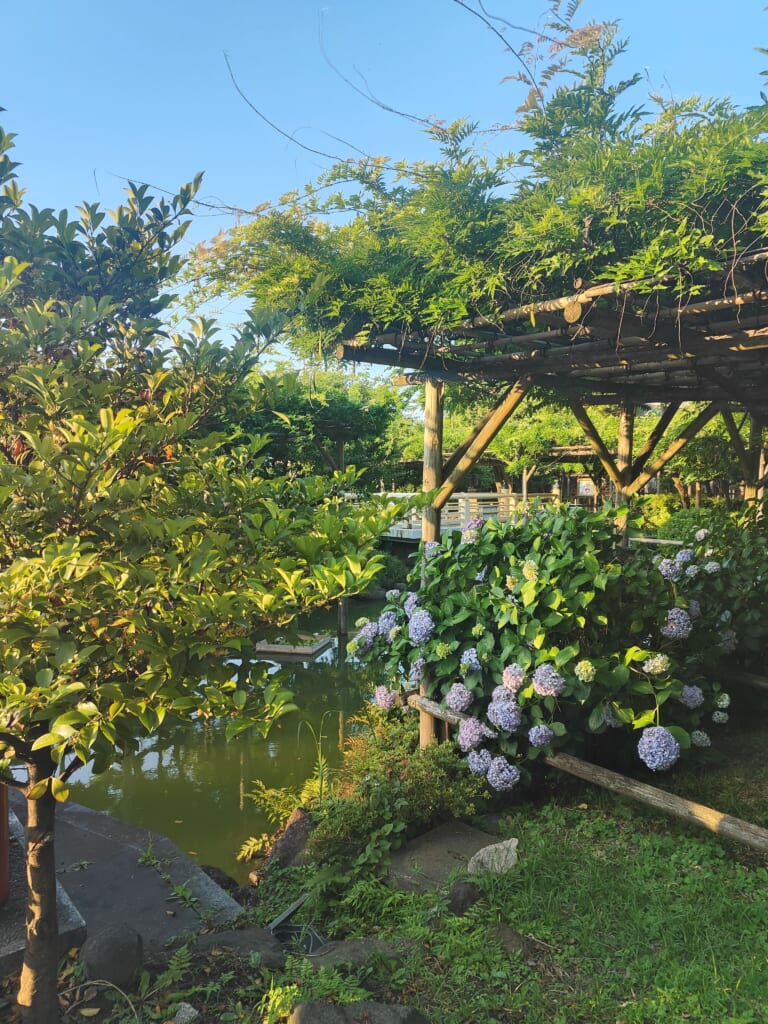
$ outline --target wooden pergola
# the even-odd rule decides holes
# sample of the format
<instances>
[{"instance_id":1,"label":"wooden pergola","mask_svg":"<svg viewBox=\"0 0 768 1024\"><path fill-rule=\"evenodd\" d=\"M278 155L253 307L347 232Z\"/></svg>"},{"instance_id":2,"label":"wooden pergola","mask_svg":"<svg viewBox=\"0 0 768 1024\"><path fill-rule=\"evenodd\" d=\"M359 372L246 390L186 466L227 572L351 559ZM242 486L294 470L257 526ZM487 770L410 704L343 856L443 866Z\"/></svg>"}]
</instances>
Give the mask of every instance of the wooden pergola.
<instances>
[{"instance_id":1,"label":"wooden pergola","mask_svg":"<svg viewBox=\"0 0 768 1024\"><path fill-rule=\"evenodd\" d=\"M401 382L425 386L424 489L438 493L424 517L422 538L430 541L439 537L440 510L494 437L533 389L546 389L569 406L622 502L630 499L670 461L714 416L721 415L743 474L746 497L754 499L768 481L763 437L768 415L768 249L746 253L716 273L690 281L683 298L675 287L681 275L585 287L579 281L572 294L526 304L501 306L493 319L475 316L438 333L403 327L341 344L336 352L341 359L402 368ZM444 387L454 382L472 382L499 396L494 406L444 464L442 452L442 411ZM618 445L614 456L600 435L587 411L591 405L616 405L619 417ZM633 444L634 408L652 404L662 409L656 427L638 451ZM692 401L703 405L677 434L669 429L680 407ZM744 443L740 429L746 416L749 422L748 442Z\"/></svg>"}]
</instances>

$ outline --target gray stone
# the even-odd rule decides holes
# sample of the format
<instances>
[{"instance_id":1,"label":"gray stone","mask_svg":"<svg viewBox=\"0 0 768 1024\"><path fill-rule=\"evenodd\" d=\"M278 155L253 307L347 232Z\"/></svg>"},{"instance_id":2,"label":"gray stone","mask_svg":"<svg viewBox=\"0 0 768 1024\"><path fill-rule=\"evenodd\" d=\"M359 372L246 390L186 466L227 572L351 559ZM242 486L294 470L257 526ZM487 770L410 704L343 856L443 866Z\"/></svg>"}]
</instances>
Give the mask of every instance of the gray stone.
<instances>
[{"instance_id":1,"label":"gray stone","mask_svg":"<svg viewBox=\"0 0 768 1024\"><path fill-rule=\"evenodd\" d=\"M399 1005L378 1003L368 1000L342 1006L336 1006L318 1002L301 1003L296 1006L289 1017L289 1024L429 1024L429 1020L419 1011L413 1008Z\"/></svg>"},{"instance_id":2,"label":"gray stone","mask_svg":"<svg viewBox=\"0 0 768 1024\"><path fill-rule=\"evenodd\" d=\"M492 935L502 946L506 952L512 954L519 953L523 954L528 952L530 944L526 938L514 929L509 926L503 924L499 924L494 927Z\"/></svg>"},{"instance_id":3,"label":"gray stone","mask_svg":"<svg viewBox=\"0 0 768 1024\"><path fill-rule=\"evenodd\" d=\"M200 1012L189 1003L183 1002L179 1004L176 1014L174 1017L174 1024L194 1024L195 1021L199 1020L201 1016Z\"/></svg>"},{"instance_id":4,"label":"gray stone","mask_svg":"<svg viewBox=\"0 0 768 1024\"><path fill-rule=\"evenodd\" d=\"M468 870L470 874L477 874L482 872L505 873L517 864L518 858L517 851L518 841L517 837L491 845L479 850L469 861Z\"/></svg>"},{"instance_id":5,"label":"gray stone","mask_svg":"<svg viewBox=\"0 0 768 1024\"><path fill-rule=\"evenodd\" d=\"M273 846L267 858L266 867L274 863L284 867L296 865L302 862L309 837L316 824L303 808L296 808L287 820L282 833Z\"/></svg>"},{"instance_id":6,"label":"gray stone","mask_svg":"<svg viewBox=\"0 0 768 1024\"><path fill-rule=\"evenodd\" d=\"M326 943L318 950L307 958L315 970L323 966L334 966L350 963L358 965L364 964L371 956L377 956L399 961L403 958L408 949L408 943L403 941L394 943L374 938L352 940L337 940Z\"/></svg>"},{"instance_id":7,"label":"gray stone","mask_svg":"<svg viewBox=\"0 0 768 1024\"><path fill-rule=\"evenodd\" d=\"M457 880L451 887L448 898L448 908L451 913L460 916L464 914L468 909L479 901L482 897L481 891L475 883L463 880Z\"/></svg>"},{"instance_id":8,"label":"gray stone","mask_svg":"<svg viewBox=\"0 0 768 1024\"><path fill-rule=\"evenodd\" d=\"M420 892L442 888L456 872L466 873L468 861L479 850L487 846L493 837L485 832L459 821L453 821L440 826L410 841L406 846L392 854L390 864L390 879L396 887L403 890Z\"/></svg>"},{"instance_id":9,"label":"gray stone","mask_svg":"<svg viewBox=\"0 0 768 1024\"><path fill-rule=\"evenodd\" d=\"M88 980L103 980L123 989L131 989L143 963L143 943L140 934L128 924L122 923L108 926L86 940L78 954Z\"/></svg>"},{"instance_id":10,"label":"gray stone","mask_svg":"<svg viewBox=\"0 0 768 1024\"><path fill-rule=\"evenodd\" d=\"M217 949L235 951L246 956L257 954L262 965L271 970L280 970L284 967L285 955L282 945L269 930L252 926L240 929L232 929L200 935L195 944L195 950L205 952Z\"/></svg>"}]
</instances>

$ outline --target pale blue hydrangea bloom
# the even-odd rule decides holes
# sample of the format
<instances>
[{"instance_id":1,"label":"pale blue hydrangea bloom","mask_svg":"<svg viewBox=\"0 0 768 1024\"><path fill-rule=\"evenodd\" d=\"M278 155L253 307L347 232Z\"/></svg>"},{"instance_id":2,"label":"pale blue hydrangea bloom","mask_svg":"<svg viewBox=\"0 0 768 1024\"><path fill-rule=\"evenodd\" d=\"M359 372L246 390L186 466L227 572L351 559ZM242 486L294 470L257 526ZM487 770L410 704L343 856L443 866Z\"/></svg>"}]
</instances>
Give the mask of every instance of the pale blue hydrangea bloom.
<instances>
[{"instance_id":1,"label":"pale blue hydrangea bloom","mask_svg":"<svg viewBox=\"0 0 768 1024\"><path fill-rule=\"evenodd\" d=\"M378 622L378 630L381 636L387 636L397 624L397 617L395 611L383 611L379 617Z\"/></svg>"},{"instance_id":2,"label":"pale blue hydrangea bloom","mask_svg":"<svg viewBox=\"0 0 768 1024\"><path fill-rule=\"evenodd\" d=\"M700 570L698 564L693 563L686 566L685 571L685 577L689 579L695 578L698 574Z\"/></svg>"},{"instance_id":3,"label":"pale blue hydrangea bloom","mask_svg":"<svg viewBox=\"0 0 768 1024\"><path fill-rule=\"evenodd\" d=\"M367 653L371 648L378 634L378 626L376 622L366 621L355 638L356 650L362 653Z\"/></svg>"},{"instance_id":4,"label":"pale blue hydrangea bloom","mask_svg":"<svg viewBox=\"0 0 768 1024\"><path fill-rule=\"evenodd\" d=\"M701 748L711 747L711 740L708 734L702 730L693 730L691 733L691 742L693 746Z\"/></svg>"},{"instance_id":5,"label":"pale blue hydrangea bloom","mask_svg":"<svg viewBox=\"0 0 768 1024\"><path fill-rule=\"evenodd\" d=\"M508 733L516 733L522 722L522 711L513 700L502 700L500 701L491 701L487 710L488 720L499 729Z\"/></svg>"},{"instance_id":6,"label":"pale blue hydrangea bloom","mask_svg":"<svg viewBox=\"0 0 768 1024\"><path fill-rule=\"evenodd\" d=\"M695 557L695 551L690 548L681 548L676 555L676 561L682 564L689 562Z\"/></svg>"},{"instance_id":7,"label":"pale blue hydrangea bloom","mask_svg":"<svg viewBox=\"0 0 768 1024\"><path fill-rule=\"evenodd\" d=\"M660 771L667 770L675 764L680 756L680 747L678 742L668 730L660 726L654 726L644 729L637 747L639 758L653 771Z\"/></svg>"},{"instance_id":8,"label":"pale blue hydrangea bloom","mask_svg":"<svg viewBox=\"0 0 768 1024\"><path fill-rule=\"evenodd\" d=\"M659 563L658 567L659 571L664 578L671 581L678 581L683 571L682 565L674 559L668 558L664 558Z\"/></svg>"},{"instance_id":9,"label":"pale blue hydrangea bloom","mask_svg":"<svg viewBox=\"0 0 768 1024\"><path fill-rule=\"evenodd\" d=\"M696 685L685 685L682 689L681 693L678 699L680 703L691 710L701 706L704 701L704 694L701 688Z\"/></svg>"},{"instance_id":10,"label":"pale blue hydrangea bloom","mask_svg":"<svg viewBox=\"0 0 768 1024\"><path fill-rule=\"evenodd\" d=\"M459 712L464 712L470 707L474 700L474 694L462 682L455 682L447 692L444 699L447 706L454 711Z\"/></svg>"},{"instance_id":11,"label":"pale blue hydrangea bloom","mask_svg":"<svg viewBox=\"0 0 768 1024\"><path fill-rule=\"evenodd\" d=\"M537 667L533 674L533 681L534 691L540 696L558 696L562 691L566 682L561 675L557 672L551 664L547 663Z\"/></svg>"},{"instance_id":12,"label":"pale blue hydrangea bloom","mask_svg":"<svg viewBox=\"0 0 768 1024\"><path fill-rule=\"evenodd\" d=\"M705 528L697 530L694 535L694 539L698 542L703 541L709 534L709 530Z\"/></svg>"},{"instance_id":13,"label":"pale blue hydrangea bloom","mask_svg":"<svg viewBox=\"0 0 768 1024\"><path fill-rule=\"evenodd\" d=\"M459 727L457 741L461 749L466 752L480 745L483 740L496 737L496 733L476 718L471 717L462 721Z\"/></svg>"},{"instance_id":14,"label":"pale blue hydrangea bloom","mask_svg":"<svg viewBox=\"0 0 768 1024\"><path fill-rule=\"evenodd\" d=\"M413 644L418 646L428 641L434 632L435 625L431 615L428 611L419 609L413 612L410 618L409 627L409 637Z\"/></svg>"},{"instance_id":15,"label":"pale blue hydrangea bloom","mask_svg":"<svg viewBox=\"0 0 768 1024\"><path fill-rule=\"evenodd\" d=\"M692 628L692 623L688 613L684 608L675 607L667 611L667 624L661 630L662 635L670 639L680 640L685 639L689 636Z\"/></svg>"},{"instance_id":16,"label":"pale blue hydrangea bloom","mask_svg":"<svg viewBox=\"0 0 768 1024\"><path fill-rule=\"evenodd\" d=\"M398 600L401 594L401 590L397 588L386 590L385 597L388 602L393 602Z\"/></svg>"},{"instance_id":17,"label":"pale blue hydrangea bloom","mask_svg":"<svg viewBox=\"0 0 768 1024\"><path fill-rule=\"evenodd\" d=\"M711 717L713 722L716 724L725 724L729 721L729 716L727 712L720 710L714 710Z\"/></svg>"},{"instance_id":18,"label":"pale blue hydrangea bloom","mask_svg":"<svg viewBox=\"0 0 768 1024\"><path fill-rule=\"evenodd\" d=\"M491 762L486 774L487 780L490 786L494 789L500 792L512 790L520 781L520 772L518 768L510 763L503 757L496 757Z\"/></svg>"},{"instance_id":19,"label":"pale blue hydrangea bloom","mask_svg":"<svg viewBox=\"0 0 768 1024\"><path fill-rule=\"evenodd\" d=\"M426 667L426 663L423 657L420 656L415 659L410 668L409 675L409 683L414 684L420 682L424 675Z\"/></svg>"},{"instance_id":20,"label":"pale blue hydrangea bloom","mask_svg":"<svg viewBox=\"0 0 768 1024\"><path fill-rule=\"evenodd\" d=\"M528 740L533 747L539 748L543 748L549 745L554 738L554 734L548 726L541 724L531 728L528 733Z\"/></svg>"},{"instance_id":21,"label":"pale blue hydrangea bloom","mask_svg":"<svg viewBox=\"0 0 768 1024\"><path fill-rule=\"evenodd\" d=\"M712 575L716 574L720 571L721 567L720 563L714 560L712 560L705 563L703 567L706 573Z\"/></svg>"},{"instance_id":22,"label":"pale blue hydrangea bloom","mask_svg":"<svg viewBox=\"0 0 768 1024\"><path fill-rule=\"evenodd\" d=\"M468 649L462 653L460 661L463 670L468 671L480 671L482 667L475 647Z\"/></svg>"},{"instance_id":23,"label":"pale blue hydrangea bloom","mask_svg":"<svg viewBox=\"0 0 768 1024\"><path fill-rule=\"evenodd\" d=\"M421 599L419 595L413 592L408 592L405 599L404 606L405 613L409 618L413 615L420 603Z\"/></svg>"},{"instance_id":24,"label":"pale blue hydrangea bloom","mask_svg":"<svg viewBox=\"0 0 768 1024\"><path fill-rule=\"evenodd\" d=\"M477 750L471 750L467 757L467 762L470 772L475 775L486 776L493 759L491 752L484 748Z\"/></svg>"}]
</instances>

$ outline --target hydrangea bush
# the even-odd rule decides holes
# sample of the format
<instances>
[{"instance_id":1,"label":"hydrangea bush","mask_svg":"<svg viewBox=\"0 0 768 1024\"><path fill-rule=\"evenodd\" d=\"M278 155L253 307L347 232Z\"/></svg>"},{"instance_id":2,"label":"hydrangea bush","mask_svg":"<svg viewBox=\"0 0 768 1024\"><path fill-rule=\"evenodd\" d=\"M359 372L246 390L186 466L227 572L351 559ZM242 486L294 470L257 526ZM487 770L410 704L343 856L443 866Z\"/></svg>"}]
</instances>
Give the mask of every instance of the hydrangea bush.
<instances>
[{"instance_id":1,"label":"hydrangea bush","mask_svg":"<svg viewBox=\"0 0 768 1024\"><path fill-rule=\"evenodd\" d=\"M711 671L739 633L726 599L728 558L702 530L684 547L660 555L657 548L616 549L615 509L597 511L546 505L515 522L471 520L464 528L424 547L409 578L409 591L389 591L387 607L378 624L362 622L349 650L364 661L386 662L394 679L408 687L424 684L428 696L464 716L456 736L474 774L483 774L492 788L508 790L524 777L527 763L559 747L579 751L589 735L621 729L641 760L653 771L670 769L685 748L709 746L707 728L727 720L728 697Z\"/></svg>"}]
</instances>

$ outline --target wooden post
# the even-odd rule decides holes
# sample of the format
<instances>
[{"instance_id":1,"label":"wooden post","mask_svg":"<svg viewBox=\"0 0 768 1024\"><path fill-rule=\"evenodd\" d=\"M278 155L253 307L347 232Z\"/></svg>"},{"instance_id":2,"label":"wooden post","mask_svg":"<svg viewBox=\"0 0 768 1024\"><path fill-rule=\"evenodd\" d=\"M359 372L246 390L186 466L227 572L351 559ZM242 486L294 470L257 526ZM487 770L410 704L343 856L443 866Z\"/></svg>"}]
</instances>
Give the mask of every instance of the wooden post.
<instances>
[{"instance_id":1,"label":"wooden post","mask_svg":"<svg viewBox=\"0 0 768 1024\"><path fill-rule=\"evenodd\" d=\"M764 460L765 454L763 444L763 435L764 423L751 414L749 425L749 437L746 452L746 461L749 468L749 475L745 482L745 488L744 493L745 501L752 504L756 503L761 495L762 489L760 485L761 469L761 464Z\"/></svg>"},{"instance_id":2,"label":"wooden post","mask_svg":"<svg viewBox=\"0 0 768 1024\"><path fill-rule=\"evenodd\" d=\"M425 384L423 484L423 492L430 492L439 488L442 482L443 455L442 451L443 433L443 409L444 387L442 382L429 378ZM440 508L432 504L424 512L422 520L422 542L440 541ZM422 709L419 714L420 720L420 748L424 748L436 741L438 729L437 719ZM420 694L426 697L428 680L423 679L420 684Z\"/></svg>"},{"instance_id":3,"label":"wooden post","mask_svg":"<svg viewBox=\"0 0 768 1024\"><path fill-rule=\"evenodd\" d=\"M635 410L634 403L622 402L619 409L617 452L617 466L619 482L617 489L617 505L630 504L630 494L628 490L632 468L634 430ZM617 523L620 533L620 546L627 547L629 542L628 535L628 514L618 519Z\"/></svg>"}]
</instances>

